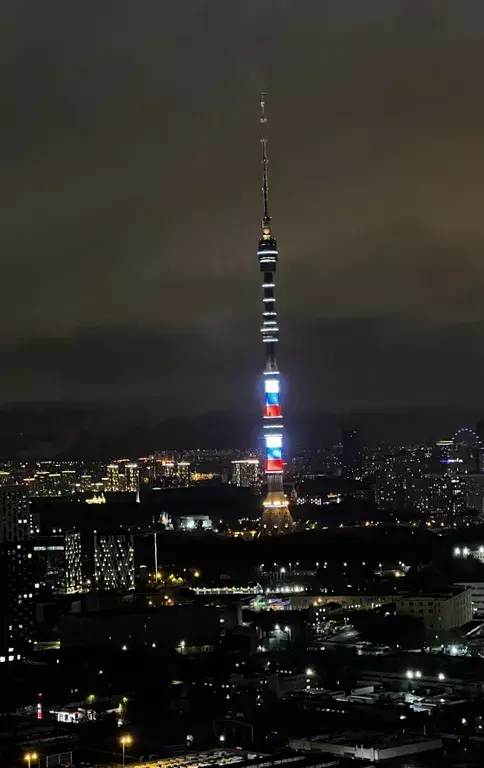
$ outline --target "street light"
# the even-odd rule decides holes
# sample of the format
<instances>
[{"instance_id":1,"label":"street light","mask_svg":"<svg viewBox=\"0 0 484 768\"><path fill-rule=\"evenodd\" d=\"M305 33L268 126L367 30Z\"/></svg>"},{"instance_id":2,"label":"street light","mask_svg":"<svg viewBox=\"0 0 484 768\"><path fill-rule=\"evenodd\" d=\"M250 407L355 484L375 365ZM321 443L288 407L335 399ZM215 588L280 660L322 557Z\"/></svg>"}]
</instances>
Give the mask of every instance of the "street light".
<instances>
[{"instance_id":1,"label":"street light","mask_svg":"<svg viewBox=\"0 0 484 768\"><path fill-rule=\"evenodd\" d=\"M306 676L309 677L313 676L314 674L314 670L310 668L307 668L306 671Z\"/></svg>"},{"instance_id":2,"label":"street light","mask_svg":"<svg viewBox=\"0 0 484 768\"><path fill-rule=\"evenodd\" d=\"M225 741L225 735L223 734L222 733L219 737L219 741L223 744Z\"/></svg>"},{"instance_id":3,"label":"street light","mask_svg":"<svg viewBox=\"0 0 484 768\"><path fill-rule=\"evenodd\" d=\"M23 758L28 764L28 768L31 768L31 763L32 761L37 762L38 758L38 754L35 752L30 752L25 754Z\"/></svg>"},{"instance_id":4,"label":"street light","mask_svg":"<svg viewBox=\"0 0 484 768\"><path fill-rule=\"evenodd\" d=\"M120 737L120 743L122 747L123 765L124 767L125 763L125 751L126 747L128 747L132 745L133 741L133 739L131 735L127 734Z\"/></svg>"}]
</instances>

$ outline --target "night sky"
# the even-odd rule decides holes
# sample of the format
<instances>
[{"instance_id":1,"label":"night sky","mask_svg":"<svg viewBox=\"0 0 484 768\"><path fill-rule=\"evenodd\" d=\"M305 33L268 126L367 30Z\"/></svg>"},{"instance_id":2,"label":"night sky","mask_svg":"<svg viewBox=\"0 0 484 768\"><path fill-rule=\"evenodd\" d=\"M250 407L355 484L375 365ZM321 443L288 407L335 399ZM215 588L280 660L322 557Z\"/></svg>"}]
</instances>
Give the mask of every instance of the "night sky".
<instances>
[{"instance_id":1,"label":"night sky","mask_svg":"<svg viewBox=\"0 0 484 768\"><path fill-rule=\"evenodd\" d=\"M0 404L21 401L150 401L162 416L201 414L214 408L243 410L253 405L264 354L259 336L261 297L257 255L261 211L258 108L261 90L267 91L271 214L279 245L278 306L281 316L280 361L293 407L332 412L371 409L396 411L431 406L484 407L484 2L468 0L130 0L67 2L63 0L4 0L0 5L1 174L0 241L2 264Z\"/></svg>"}]
</instances>

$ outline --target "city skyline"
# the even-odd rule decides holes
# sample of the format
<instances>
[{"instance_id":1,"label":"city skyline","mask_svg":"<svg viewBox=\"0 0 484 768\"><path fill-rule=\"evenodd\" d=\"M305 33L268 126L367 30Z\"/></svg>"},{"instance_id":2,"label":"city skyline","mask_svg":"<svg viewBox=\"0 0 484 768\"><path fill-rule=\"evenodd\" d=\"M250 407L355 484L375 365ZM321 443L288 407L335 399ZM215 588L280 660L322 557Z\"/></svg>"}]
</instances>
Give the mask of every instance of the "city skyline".
<instances>
[{"instance_id":1,"label":"city skyline","mask_svg":"<svg viewBox=\"0 0 484 768\"><path fill-rule=\"evenodd\" d=\"M484 318L480 301L482 225L478 200L483 177L481 143L483 115L476 76L484 9L471 1L462 15L451 2L417 4L394 2L303 3L296 24L292 7L263 1L254 15L247 8L169 3L137 13L130 3L118 3L115 19L85 6L74 10L58 3L23 15L14 2L4 3L2 34L8 35L9 87L0 134L7 147L0 246L8 257L6 279L11 288L4 304L0 350L7 374L0 385L0 402L29 401L112 402L157 399L160 418L230 407L235 399L245 411L252 401L257 370L256 308L253 303L252 223L256 214L255 97L266 86L278 131L272 150L286 277L280 293L284 308L285 360L290 386L309 407L332 413L351 409L403 411L432 406L481 406L484 377L480 348ZM230 352L236 347L237 377Z\"/></svg>"},{"instance_id":2,"label":"city skyline","mask_svg":"<svg viewBox=\"0 0 484 768\"><path fill-rule=\"evenodd\" d=\"M484 313L484 220L480 212L484 174L482 87L484 12L483 0L231 0L192 0L24 3L7 0L0 7L2 81L0 250L4 254L0 314L0 762L5 768L63 766L174 768L272 768L362 765L480 767L484 761Z\"/></svg>"}]
</instances>

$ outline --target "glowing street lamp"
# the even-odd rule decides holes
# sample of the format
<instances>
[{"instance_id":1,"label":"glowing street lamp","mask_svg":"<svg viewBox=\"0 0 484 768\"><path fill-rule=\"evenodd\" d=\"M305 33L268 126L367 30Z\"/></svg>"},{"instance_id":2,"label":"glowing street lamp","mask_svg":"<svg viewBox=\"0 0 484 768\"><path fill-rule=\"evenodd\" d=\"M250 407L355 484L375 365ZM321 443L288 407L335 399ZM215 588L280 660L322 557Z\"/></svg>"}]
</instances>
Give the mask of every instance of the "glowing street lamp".
<instances>
[{"instance_id":1,"label":"glowing street lamp","mask_svg":"<svg viewBox=\"0 0 484 768\"><path fill-rule=\"evenodd\" d=\"M31 764L33 760L33 762L37 762L38 758L38 754L35 752L29 752L25 754L23 758L26 763L27 761L28 767L29 768L31 768Z\"/></svg>"},{"instance_id":2,"label":"glowing street lamp","mask_svg":"<svg viewBox=\"0 0 484 768\"><path fill-rule=\"evenodd\" d=\"M225 735L223 734L222 733L219 737L219 740L222 745L225 741Z\"/></svg>"},{"instance_id":3,"label":"glowing street lamp","mask_svg":"<svg viewBox=\"0 0 484 768\"><path fill-rule=\"evenodd\" d=\"M125 764L125 749L133 744L133 739L131 735L127 734L124 735L120 737L120 742L122 749L123 763L123 767Z\"/></svg>"}]
</instances>

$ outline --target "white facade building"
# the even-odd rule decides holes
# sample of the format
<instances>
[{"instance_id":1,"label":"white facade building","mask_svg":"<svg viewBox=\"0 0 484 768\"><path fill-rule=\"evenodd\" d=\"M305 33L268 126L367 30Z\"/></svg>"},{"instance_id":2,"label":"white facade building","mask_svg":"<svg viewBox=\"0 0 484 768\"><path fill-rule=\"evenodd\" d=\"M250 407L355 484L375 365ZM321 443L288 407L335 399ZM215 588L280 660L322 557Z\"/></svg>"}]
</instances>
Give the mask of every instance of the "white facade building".
<instances>
[{"instance_id":1,"label":"white facade building","mask_svg":"<svg viewBox=\"0 0 484 768\"><path fill-rule=\"evenodd\" d=\"M422 620L426 629L438 631L446 631L463 625L472 619L471 590L459 586L440 592L426 591L422 590L417 593L398 597L395 601L397 615L409 615Z\"/></svg>"},{"instance_id":2,"label":"white facade building","mask_svg":"<svg viewBox=\"0 0 484 768\"><path fill-rule=\"evenodd\" d=\"M475 618L484 617L484 582L458 582L457 586L470 590L473 616Z\"/></svg>"}]
</instances>

